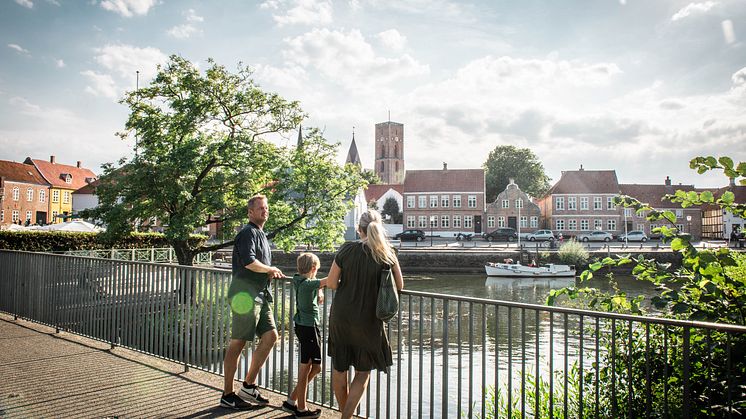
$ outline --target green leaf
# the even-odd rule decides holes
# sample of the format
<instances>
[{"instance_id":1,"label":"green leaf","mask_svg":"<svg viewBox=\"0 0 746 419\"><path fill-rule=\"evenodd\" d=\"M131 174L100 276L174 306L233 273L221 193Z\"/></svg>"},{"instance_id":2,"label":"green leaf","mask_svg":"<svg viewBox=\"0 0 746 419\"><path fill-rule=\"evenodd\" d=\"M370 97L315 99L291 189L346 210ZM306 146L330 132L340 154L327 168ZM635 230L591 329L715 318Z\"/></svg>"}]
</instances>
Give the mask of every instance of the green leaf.
<instances>
[{"instance_id":1,"label":"green leaf","mask_svg":"<svg viewBox=\"0 0 746 419\"><path fill-rule=\"evenodd\" d=\"M687 244L687 242L683 239L679 237L675 238L671 241L671 249L674 251L678 251L685 248Z\"/></svg>"},{"instance_id":2,"label":"green leaf","mask_svg":"<svg viewBox=\"0 0 746 419\"><path fill-rule=\"evenodd\" d=\"M733 167L733 160L727 156L723 156L718 159L719 163L726 169L732 169Z\"/></svg>"},{"instance_id":3,"label":"green leaf","mask_svg":"<svg viewBox=\"0 0 746 419\"><path fill-rule=\"evenodd\" d=\"M722 195L721 200L726 204L733 204L735 200L735 196L733 192L729 191L727 191Z\"/></svg>"},{"instance_id":4,"label":"green leaf","mask_svg":"<svg viewBox=\"0 0 746 419\"><path fill-rule=\"evenodd\" d=\"M710 203L714 202L714 196L711 191L705 191L700 194L700 198L703 202Z\"/></svg>"},{"instance_id":5,"label":"green leaf","mask_svg":"<svg viewBox=\"0 0 746 419\"><path fill-rule=\"evenodd\" d=\"M669 210L665 210L662 215L665 219L674 224L675 224L677 219L675 213Z\"/></svg>"},{"instance_id":6,"label":"green leaf","mask_svg":"<svg viewBox=\"0 0 746 419\"><path fill-rule=\"evenodd\" d=\"M604 265L600 262L595 262L589 265L589 269L592 271L596 271L600 269Z\"/></svg>"}]
</instances>

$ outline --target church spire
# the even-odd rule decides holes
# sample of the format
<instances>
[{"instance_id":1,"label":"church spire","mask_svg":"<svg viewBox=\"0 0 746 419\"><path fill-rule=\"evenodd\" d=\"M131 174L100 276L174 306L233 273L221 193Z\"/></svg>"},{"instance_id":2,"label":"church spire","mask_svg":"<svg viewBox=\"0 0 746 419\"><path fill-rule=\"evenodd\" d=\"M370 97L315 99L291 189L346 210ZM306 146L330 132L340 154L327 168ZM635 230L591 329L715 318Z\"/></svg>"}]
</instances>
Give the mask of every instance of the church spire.
<instances>
[{"instance_id":1,"label":"church spire","mask_svg":"<svg viewBox=\"0 0 746 419\"><path fill-rule=\"evenodd\" d=\"M302 129L302 125L299 125L298 135L296 148L299 150L302 149L303 145Z\"/></svg>"},{"instance_id":2,"label":"church spire","mask_svg":"<svg viewBox=\"0 0 746 419\"><path fill-rule=\"evenodd\" d=\"M362 164L359 155L355 140L354 126L353 128L352 135L352 141L348 153L346 160L346 163L350 163L362 168Z\"/></svg>"}]
</instances>

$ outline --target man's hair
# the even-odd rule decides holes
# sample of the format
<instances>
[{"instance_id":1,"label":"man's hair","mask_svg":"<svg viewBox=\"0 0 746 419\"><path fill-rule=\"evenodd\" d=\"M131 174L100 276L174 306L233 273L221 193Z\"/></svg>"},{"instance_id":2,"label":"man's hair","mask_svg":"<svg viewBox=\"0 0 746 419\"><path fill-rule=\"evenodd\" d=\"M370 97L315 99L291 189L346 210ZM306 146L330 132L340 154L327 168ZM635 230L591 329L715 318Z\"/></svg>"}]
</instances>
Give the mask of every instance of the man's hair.
<instances>
[{"instance_id":1,"label":"man's hair","mask_svg":"<svg viewBox=\"0 0 746 419\"><path fill-rule=\"evenodd\" d=\"M255 202L259 200L267 200L267 198L266 196L261 194L258 194L251 197L248 202L248 209L252 209L254 205Z\"/></svg>"},{"instance_id":2,"label":"man's hair","mask_svg":"<svg viewBox=\"0 0 746 419\"><path fill-rule=\"evenodd\" d=\"M297 266L298 272L302 275L309 274L314 267L318 269L320 266L320 260L315 254L311 253L301 253L297 259Z\"/></svg>"}]
</instances>

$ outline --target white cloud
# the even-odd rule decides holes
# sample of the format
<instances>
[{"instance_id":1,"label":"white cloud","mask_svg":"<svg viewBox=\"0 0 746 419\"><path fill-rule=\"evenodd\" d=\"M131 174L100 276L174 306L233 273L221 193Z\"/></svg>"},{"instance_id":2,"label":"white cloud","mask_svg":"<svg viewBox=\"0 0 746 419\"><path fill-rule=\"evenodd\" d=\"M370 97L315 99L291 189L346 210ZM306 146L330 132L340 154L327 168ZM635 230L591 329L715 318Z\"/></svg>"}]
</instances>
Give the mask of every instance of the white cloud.
<instances>
[{"instance_id":1,"label":"white cloud","mask_svg":"<svg viewBox=\"0 0 746 419\"><path fill-rule=\"evenodd\" d=\"M90 84L85 89L86 92L96 96L101 96L109 98L118 98L119 94L119 90L115 82L111 76L107 74L100 74L90 70L87 70L79 73L87 78Z\"/></svg>"},{"instance_id":2,"label":"white cloud","mask_svg":"<svg viewBox=\"0 0 746 419\"><path fill-rule=\"evenodd\" d=\"M188 22L196 23L204 21L204 17L197 15L194 9L189 9L184 13L185 17Z\"/></svg>"},{"instance_id":3,"label":"white cloud","mask_svg":"<svg viewBox=\"0 0 746 419\"><path fill-rule=\"evenodd\" d=\"M420 63L415 59L407 54L391 58L378 55L364 37L359 30L352 30L348 32L324 29L315 29L300 36L284 40L289 47L283 51L283 56L290 62L301 66L314 68L330 80L337 82L352 88L370 87L406 77L429 74L429 66Z\"/></svg>"},{"instance_id":4,"label":"white cloud","mask_svg":"<svg viewBox=\"0 0 746 419\"><path fill-rule=\"evenodd\" d=\"M34 6L32 1L28 0L15 0L16 3L24 7L31 8Z\"/></svg>"},{"instance_id":5,"label":"white cloud","mask_svg":"<svg viewBox=\"0 0 746 419\"><path fill-rule=\"evenodd\" d=\"M29 51L17 44L11 43L6 45L8 46L8 47L20 53L25 54L29 54Z\"/></svg>"},{"instance_id":6,"label":"white cloud","mask_svg":"<svg viewBox=\"0 0 746 419\"><path fill-rule=\"evenodd\" d=\"M60 6L62 5L56 0L47 0L47 2L51 4L59 7Z\"/></svg>"},{"instance_id":7,"label":"white cloud","mask_svg":"<svg viewBox=\"0 0 746 419\"><path fill-rule=\"evenodd\" d=\"M736 41L735 30L734 32L733 22L728 19L721 22L724 39L727 44L732 44Z\"/></svg>"},{"instance_id":8,"label":"white cloud","mask_svg":"<svg viewBox=\"0 0 746 419\"><path fill-rule=\"evenodd\" d=\"M168 57L157 48L149 47L141 48L123 44L117 45L107 45L102 48L96 49L97 54L94 59L98 63L107 70L115 73L124 79L133 80L137 70L142 78L151 78L157 73L157 65L165 63Z\"/></svg>"},{"instance_id":9,"label":"white cloud","mask_svg":"<svg viewBox=\"0 0 746 419\"><path fill-rule=\"evenodd\" d=\"M172 37L178 39L188 39L193 35L203 32L192 24L203 22L204 18L201 16L197 15L194 9L189 9L183 13L185 15L185 19L187 23L175 26L168 30L167 34Z\"/></svg>"},{"instance_id":10,"label":"white cloud","mask_svg":"<svg viewBox=\"0 0 746 419\"><path fill-rule=\"evenodd\" d=\"M119 14L124 17L131 17L135 15L145 15L155 4L156 0L103 0L100 4L102 8Z\"/></svg>"},{"instance_id":11,"label":"white cloud","mask_svg":"<svg viewBox=\"0 0 746 419\"><path fill-rule=\"evenodd\" d=\"M266 65L259 65L254 68L254 79L262 85L267 84L274 87L281 87L284 89L300 89L305 86L309 78L307 72L299 66L295 65L283 68Z\"/></svg>"},{"instance_id":12,"label":"white cloud","mask_svg":"<svg viewBox=\"0 0 746 419\"><path fill-rule=\"evenodd\" d=\"M59 68L64 68L66 65L63 59L58 59L56 60L55 61L55 65Z\"/></svg>"},{"instance_id":13,"label":"white cloud","mask_svg":"<svg viewBox=\"0 0 746 419\"><path fill-rule=\"evenodd\" d=\"M706 13L714 7L720 3L713 1L707 1L702 3L691 3L681 9L671 17L671 21L677 21L688 17L694 14L702 13Z\"/></svg>"},{"instance_id":14,"label":"white cloud","mask_svg":"<svg viewBox=\"0 0 746 419\"><path fill-rule=\"evenodd\" d=\"M400 34L398 30L394 29L390 29L377 34L376 36L379 40L383 46L395 50L402 50L406 43L406 37Z\"/></svg>"},{"instance_id":15,"label":"white cloud","mask_svg":"<svg viewBox=\"0 0 746 419\"><path fill-rule=\"evenodd\" d=\"M14 97L9 99L8 103L15 108L20 112L26 114L32 114L37 113L41 110L40 106L30 103L27 99L20 97Z\"/></svg>"},{"instance_id":16,"label":"white cloud","mask_svg":"<svg viewBox=\"0 0 746 419\"><path fill-rule=\"evenodd\" d=\"M304 25L327 25L333 21L333 8L331 0L293 0L292 2L288 0L267 0L259 6L263 9L268 9L281 11L281 14L273 14L273 19L279 26L299 24Z\"/></svg>"}]
</instances>

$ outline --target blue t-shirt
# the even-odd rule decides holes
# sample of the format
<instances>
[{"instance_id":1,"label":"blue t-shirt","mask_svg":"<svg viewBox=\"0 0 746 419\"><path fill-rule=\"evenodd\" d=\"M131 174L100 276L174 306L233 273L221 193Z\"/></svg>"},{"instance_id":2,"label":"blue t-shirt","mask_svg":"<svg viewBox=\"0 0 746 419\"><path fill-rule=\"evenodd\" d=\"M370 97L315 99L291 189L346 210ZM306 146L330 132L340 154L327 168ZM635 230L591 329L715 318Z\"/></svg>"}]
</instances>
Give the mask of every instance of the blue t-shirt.
<instances>
[{"instance_id":1,"label":"blue t-shirt","mask_svg":"<svg viewBox=\"0 0 746 419\"><path fill-rule=\"evenodd\" d=\"M247 281L256 290L268 289L269 285L269 277L267 273L256 273L245 267L257 260L267 266L271 266L271 250L265 234L256 224L251 222L239 232L235 239L232 256L232 270L233 278Z\"/></svg>"}]
</instances>

